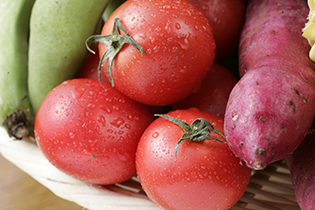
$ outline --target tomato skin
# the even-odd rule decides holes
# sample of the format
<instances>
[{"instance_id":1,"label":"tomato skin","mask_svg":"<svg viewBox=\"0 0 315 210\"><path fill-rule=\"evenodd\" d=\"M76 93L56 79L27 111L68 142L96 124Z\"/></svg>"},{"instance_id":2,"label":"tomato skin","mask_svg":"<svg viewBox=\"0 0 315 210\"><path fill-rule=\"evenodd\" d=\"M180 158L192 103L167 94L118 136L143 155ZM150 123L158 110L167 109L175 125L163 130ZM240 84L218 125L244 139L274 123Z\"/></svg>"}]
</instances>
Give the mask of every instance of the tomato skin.
<instances>
[{"instance_id":1,"label":"tomato skin","mask_svg":"<svg viewBox=\"0 0 315 210\"><path fill-rule=\"evenodd\" d=\"M92 53L88 54L88 56L76 75L76 78L89 78L97 80L99 80L98 69L99 63L100 61L98 53L98 48L95 49L95 54ZM110 84L110 83L105 74L103 67L101 69L101 81L106 83Z\"/></svg>"},{"instance_id":2,"label":"tomato skin","mask_svg":"<svg viewBox=\"0 0 315 210\"><path fill-rule=\"evenodd\" d=\"M186 109L191 107L195 107L202 111L205 111L213 113L220 117L224 118L227 102L231 91L238 80L228 69L220 65L221 64L214 63L211 68L204 80L203 81L200 90L196 93L191 94L190 96L181 101L177 103L172 105L172 109Z\"/></svg>"},{"instance_id":3,"label":"tomato skin","mask_svg":"<svg viewBox=\"0 0 315 210\"><path fill-rule=\"evenodd\" d=\"M125 44L121 51L117 55L114 60L112 70L113 78L115 86L118 90L132 99L145 104L162 106L169 105L183 99L200 88L200 84L213 62L215 54L215 44L212 32L212 29L204 15L195 7L185 0L173 1L147 0L128 0L115 10L103 27L101 34L106 35L111 34L113 28L114 20L119 18L123 26L134 40L143 47L144 52L143 57L139 51L129 44ZM103 44L99 44L100 57L102 57L106 48ZM107 59L103 64L106 74L108 62Z\"/></svg>"},{"instance_id":4,"label":"tomato skin","mask_svg":"<svg viewBox=\"0 0 315 210\"><path fill-rule=\"evenodd\" d=\"M215 60L218 62L223 60L231 56L237 52L238 48L239 40L241 31L245 21L246 5L246 0L187 0L191 3L197 7L202 11L209 21L213 29L213 32L217 47L216 48L216 56Z\"/></svg>"},{"instance_id":5,"label":"tomato skin","mask_svg":"<svg viewBox=\"0 0 315 210\"><path fill-rule=\"evenodd\" d=\"M179 147L176 161L174 156L175 146L183 134L183 130L177 125L163 118L158 118L150 124L142 136L139 143L136 155L136 161L137 173L141 184L148 197L157 205L167 210L198 209L198 210L221 209L227 209L233 206L240 198L248 184L251 175L251 171L245 164L241 165L241 161L231 151L226 144L209 139L202 142L190 142L188 145L188 140L184 141ZM223 132L223 119L211 113L201 111L195 108L191 108L184 110L178 110L170 112L167 115L173 116L190 124L197 118L201 117L207 120L220 131ZM216 133L212 132L211 136L224 141L226 141Z\"/></svg>"},{"instance_id":6,"label":"tomato skin","mask_svg":"<svg viewBox=\"0 0 315 210\"><path fill-rule=\"evenodd\" d=\"M38 144L43 153L52 164L62 171L80 180L95 184L112 184L124 181L135 175L135 154L138 142L144 130L154 118L149 110L143 105L132 101L107 84L103 83L107 90L103 89L97 80L89 79L74 79L65 82L53 89L47 96L38 110L35 121L35 136Z\"/></svg>"}]
</instances>

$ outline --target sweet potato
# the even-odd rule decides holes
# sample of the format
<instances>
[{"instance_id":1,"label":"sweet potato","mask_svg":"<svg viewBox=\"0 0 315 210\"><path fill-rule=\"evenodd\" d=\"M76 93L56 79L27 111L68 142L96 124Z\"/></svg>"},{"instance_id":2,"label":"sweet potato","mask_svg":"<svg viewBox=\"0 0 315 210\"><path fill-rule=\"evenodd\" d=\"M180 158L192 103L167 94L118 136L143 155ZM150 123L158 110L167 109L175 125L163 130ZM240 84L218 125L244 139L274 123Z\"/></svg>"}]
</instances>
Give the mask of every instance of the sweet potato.
<instances>
[{"instance_id":1,"label":"sweet potato","mask_svg":"<svg viewBox=\"0 0 315 210\"><path fill-rule=\"evenodd\" d=\"M250 168L258 170L264 169L269 164L284 158L300 144L310 127L315 115L315 65L308 57L310 46L307 41L302 35L302 29L305 24L309 9L305 0L253 0L248 4L246 21L240 38L239 59L239 69L241 78L231 92L228 102L225 115L225 133L228 144L234 153L247 163Z\"/></svg>"},{"instance_id":2,"label":"sweet potato","mask_svg":"<svg viewBox=\"0 0 315 210\"><path fill-rule=\"evenodd\" d=\"M315 133L310 133L312 134L308 134L302 142L294 152L285 158L287 164L290 170L292 183L295 189L295 195L297 202L301 208L301 209L306 210L315 210L315 186L314 188L315 180Z\"/></svg>"}]
</instances>

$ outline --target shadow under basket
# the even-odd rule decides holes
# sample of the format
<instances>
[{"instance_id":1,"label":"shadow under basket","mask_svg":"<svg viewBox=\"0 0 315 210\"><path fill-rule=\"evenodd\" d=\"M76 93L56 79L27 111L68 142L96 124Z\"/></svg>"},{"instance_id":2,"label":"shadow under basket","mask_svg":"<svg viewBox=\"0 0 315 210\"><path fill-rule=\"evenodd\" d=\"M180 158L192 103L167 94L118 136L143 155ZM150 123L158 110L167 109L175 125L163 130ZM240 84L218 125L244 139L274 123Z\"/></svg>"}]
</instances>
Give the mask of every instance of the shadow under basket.
<instances>
[{"instance_id":1,"label":"shadow under basket","mask_svg":"<svg viewBox=\"0 0 315 210\"><path fill-rule=\"evenodd\" d=\"M102 186L94 185L77 180L65 174L54 167L43 155L35 143L31 139L15 140L9 137L4 128L0 127L0 153L7 159L58 196L66 200L74 202L83 207L90 210L145 210L159 210L160 208L153 204L145 194L137 178L135 177L123 183L107 186ZM253 171L250 181L245 193L231 210L301 210L295 199L294 189L291 182L289 170L284 162L280 161L269 165L266 169L259 171Z\"/></svg>"}]
</instances>

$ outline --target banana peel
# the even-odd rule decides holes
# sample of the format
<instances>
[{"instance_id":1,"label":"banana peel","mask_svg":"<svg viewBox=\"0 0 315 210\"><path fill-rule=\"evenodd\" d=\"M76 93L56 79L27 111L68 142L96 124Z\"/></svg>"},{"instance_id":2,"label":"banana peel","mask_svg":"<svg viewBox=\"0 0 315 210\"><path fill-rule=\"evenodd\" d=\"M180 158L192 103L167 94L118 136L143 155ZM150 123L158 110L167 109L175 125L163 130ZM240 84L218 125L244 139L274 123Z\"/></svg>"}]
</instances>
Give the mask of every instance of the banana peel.
<instances>
[{"instance_id":1,"label":"banana peel","mask_svg":"<svg viewBox=\"0 0 315 210\"><path fill-rule=\"evenodd\" d=\"M308 0L308 5L310 9L308 17L307 16L308 21L302 31L303 33L302 35L306 38L311 46L311 51L310 49L309 55L310 59L315 62L315 45L314 47L315 41L315 1L313 0Z\"/></svg>"}]
</instances>

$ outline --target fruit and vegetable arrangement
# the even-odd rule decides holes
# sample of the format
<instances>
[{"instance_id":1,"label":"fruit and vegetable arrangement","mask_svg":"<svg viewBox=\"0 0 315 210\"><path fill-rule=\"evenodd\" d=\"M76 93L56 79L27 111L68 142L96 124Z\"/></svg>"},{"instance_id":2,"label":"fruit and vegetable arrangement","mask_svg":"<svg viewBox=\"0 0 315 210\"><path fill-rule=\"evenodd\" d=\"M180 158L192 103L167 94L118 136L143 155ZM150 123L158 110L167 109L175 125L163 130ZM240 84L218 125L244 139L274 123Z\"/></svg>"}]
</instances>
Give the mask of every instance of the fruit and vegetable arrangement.
<instances>
[{"instance_id":1,"label":"fruit and vegetable arrangement","mask_svg":"<svg viewBox=\"0 0 315 210\"><path fill-rule=\"evenodd\" d=\"M142 192L158 207L166 210L201 209L231 209L241 199L250 183L251 177L257 172L266 170L270 165L280 162L286 166L291 174L290 180L294 188L296 201L301 209L315 209L314 179L315 175L314 137L315 99L315 68L313 47L315 30L313 19L314 2L302 0L153 0L89 0L1 0L0 5L0 34L0 120L10 138L22 142L34 139L30 143L38 147L45 158L59 171L75 179L97 187L118 185L135 179L140 183Z\"/></svg>"}]
</instances>

